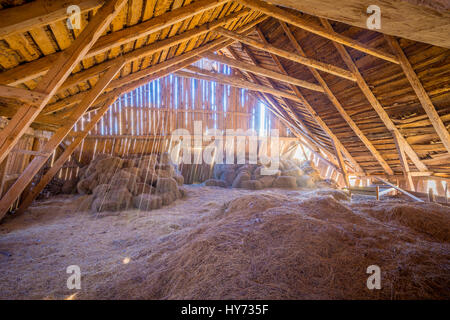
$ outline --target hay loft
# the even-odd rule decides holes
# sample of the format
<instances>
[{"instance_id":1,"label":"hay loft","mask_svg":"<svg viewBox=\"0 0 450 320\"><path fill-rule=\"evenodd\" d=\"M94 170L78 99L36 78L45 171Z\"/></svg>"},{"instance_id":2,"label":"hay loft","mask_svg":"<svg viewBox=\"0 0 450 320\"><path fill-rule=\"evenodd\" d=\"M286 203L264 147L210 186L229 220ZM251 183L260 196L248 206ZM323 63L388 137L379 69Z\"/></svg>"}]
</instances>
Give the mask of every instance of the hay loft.
<instances>
[{"instance_id":1,"label":"hay loft","mask_svg":"<svg viewBox=\"0 0 450 320\"><path fill-rule=\"evenodd\" d=\"M30 0L0 1L0 240L1 298L64 298L74 293L57 287L56 268L63 269L71 256L90 274L79 298L217 299L380 298L449 299L450 229L448 191L450 176L450 7L446 1L393 0L388 5L382 1L342 0L337 7L335 1L247 0L89 0L59 1ZM383 265L385 284L380 291L367 290L365 269L376 260ZM26 280L33 277L56 286L27 287ZM19 270L24 281L17 283L8 271ZM42 257L53 251L61 258L51 262ZM78 241L77 248L67 249L74 238ZM124 273L108 283L113 272ZM32 240L39 234L40 246ZM29 274L30 266L40 274ZM36 261L24 262L31 255Z\"/></svg>"}]
</instances>

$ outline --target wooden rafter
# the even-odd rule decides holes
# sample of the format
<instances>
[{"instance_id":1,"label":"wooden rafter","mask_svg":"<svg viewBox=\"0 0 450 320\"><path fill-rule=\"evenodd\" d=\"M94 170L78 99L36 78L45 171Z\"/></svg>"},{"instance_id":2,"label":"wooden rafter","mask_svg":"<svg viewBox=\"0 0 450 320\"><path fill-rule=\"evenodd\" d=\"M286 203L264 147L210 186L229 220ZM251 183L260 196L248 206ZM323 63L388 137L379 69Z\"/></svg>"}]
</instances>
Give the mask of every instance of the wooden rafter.
<instances>
[{"instance_id":1,"label":"wooden rafter","mask_svg":"<svg viewBox=\"0 0 450 320\"><path fill-rule=\"evenodd\" d=\"M310 67L320 70L351 81L355 81L355 78L352 73L346 70L336 66L311 59L299 55L274 46L270 44L266 43L262 43L251 38L222 28L218 28L214 31L222 35L251 46L267 52L272 53L279 56L287 59L304 65Z\"/></svg>"},{"instance_id":2,"label":"wooden rafter","mask_svg":"<svg viewBox=\"0 0 450 320\"><path fill-rule=\"evenodd\" d=\"M341 168L341 172L343 176L345 184L347 187L348 189L350 186L349 179L347 171L343 157L342 152L342 150L337 140L333 139L332 140L332 141L336 156L338 160L339 166Z\"/></svg>"},{"instance_id":3,"label":"wooden rafter","mask_svg":"<svg viewBox=\"0 0 450 320\"><path fill-rule=\"evenodd\" d=\"M124 77L113 80L108 87L106 91L111 91L116 90L121 94L120 90L127 90L123 88L135 87L135 84L139 84L138 86L147 82L154 80L154 76L162 72L166 69L170 69L174 71L181 69L191 64L201 58L200 54L209 51L213 52L221 49L233 43L233 41L226 38L219 38L197 48L170 59L164 61L155 65L137 72L128 75ZM48 108L55 110L53 111L64 109L65 112L70 111L74 104L78 103L82 99L84 92L77 94L48 105ZM239 28L239 31L245 33L250 31L256 25L266 19L266 17L260 17ZM61 113L56 116L40 116L44 123L57 123L59 118L61 117ZM116 93L109 92L98 99L108 99L109 95L113 95Z\"/></svg>"},{"instance_id":4,"label":"wooden rafter","mask_svg":"<svg viewBox=\"0 0 450 320\"><path fill-rule=\"evenodd\" d=\"M321 118L314 109L305 98L297 87L293 86L292 88L297 96L302 100L302 104L307 110L311 116L327 135L334 141L338 144L338 146L344 154L346 158L350 161L356 171L363 172L363 170L355 159L351 155L327 125ZM272 60L276 63L280 70L288 75L287 71L284 68L281 62L275 54L271 54ZM261 30L257 29L259 35L262 41L266 44L268 42Z\"/></svg>"},{"instance_id":5,"label":"wooden rafter","mask_svg":"<svg viewBox=\"0 0 450 320\"><path fill-rule=\"evenodd\" d=\"M117 60L117 65L110 68L100 79L89 93L86 93L80 104L71 114L64 125L55 132L52 136L45 144L40 151L41 155L35 157L30 163L13 185L3 197L0 201L0 219L2 219L16 199L17 199L48 159L53 152L72 129L77 122L95 101L113 78L114 78L124 65L125 60Z\"/></svg>"},{"instance_id":6,"label":"wooden rafter","mask_svg":"<svg viewBox=\"0 0 450 320\"><path fill-rule=\"evenodd\" d=\"M223 4L227 1L221 0L200 0L193 3L158 16L146 21L130 27L101 36L98 40L86 54L84 58L93 57L114 48L136 40L136 39L141 38L196 15ZM0 73L0 84L16 85L36 78L44 74L52 65L67 49L63 51L51 54ZM249 12L249 10L243 10L243 12Z\"/></svg>"},{"instance_id":7,"label":"wooden rafter","mask_svg":"<svg viewBox=\"0 0 450 320\"><path fill-rule=\"evenodd\" d=\"M368 54L394 63L398 63L396 57L388 53L367 46L350 38L324 28L319 25L313 24L298 16L286 10L277 7L260 0L237 0L243 5L258 11L262 12L267 15L295 26L325 38Z\"/></svg>"},{"instance_id":8,"label":"wooden rafter","mask_svg":"<svg viewBox=\"0 0 450 320\"><path fill-rule=\"evenodd\" d=\"M287 83L292 84L311 90L320 92L324 92L322 87L312 83L292 77L281 74L264 68L255 66L244 62L239 61L235 59L231 59L224 56L217 55L210 53L206 53L201 56L213 61L228 65L235 68L246 71L280 81Z\"/></svg>"},{"instance_id":9,"label":"wooden rafter","mask_svg":"<svg viewBox=\"0 0 450 320\"><path fill-rule=\"evenodd\" d=\"M28 90L27 89L11 87L11 86L0 85L0 97L17 100L24 103L32 105L34 105L38 103L44 99L45 95L39 92Z\"/></svg>"},{"instance_id":10,"label":"wooden rafter","mask_svg":"<svg viewBox=\"0 0 450 320\"><path fill-rule=\"evenodd\" d=\"M448 131L436 110L429 96L423 86L420 80L415 72L397 40L394 37L385 35L385 37L398 58L401 66L411 86L415 92L417 96L431 123L436 131L442 142L448 153L450 153L450 135Z\"/></svg>"},{"instance_id":11,"label":"wooden rafter","mask_svg":"<svg viewBox=\"0 0 450 320\"><path fill-rule=\"evenodd\" d=\"M275 114L279 117L285 119L295 135L307 140L309 144L308 146L314 154L331 165L336 169L339 170L337 166L332 161L332 156L320 143L315 140L313 135L308 128L292 109L292 107L289 100L284 98L283 99L287 107L285 107L279 103L271 96L267 95L263 95L264 100L266 100L267 104L277 111ZM247 55L255 66L259 66L259 65L253 54L249 49L249 48L243 45L242 49ZM248 74L254 83L261 84L259 80L249 71ZM227 49L234 58L238 60L238 57L232 48L228 47ZM276 88L274 81L272 79L265 77L274 89ZM319 149L327 155L330 159L325 159L320 153ZM282 109L286 112L286 116L283 114ZM295 88L295 86L291 84L291 88ZM293 120L295 124L290 123ZM290 121L286 119L292 119Z\"/></svg>"},{"instance_id":12,"label":"wooden rafter","mask_svg":"<svg viewBox=\"0 0 450 320\"><path fill-rule=\"evenodd\" d=\"M233 76L229 76L205 70L194 66L190 66L185 68L188 72L179 71L176 74L183 77L190 77L202 80L211 81L215 81L219 83L225 84L240 88L263 92L287 98L297 102L301 103L301 100L296 96L286 92L261 85L255 84L245 80L243 80Z\"/></svg>"},{"instance_id":13,"label":"wooden rafter","mask_svg":"<svg viewBox=\"0 0 450 320\"><path fill-rule=\"evenodd\" d=\"M38 0L33 2L0 11L0 38L12 35L17 33L24 32L30 29L46 25L65 19L70 15L66 12L69 5L77 5L82 13L98 8L103 5L104 0L71 0L69 3L65 1L54 1Z\"/></svg>"},{"instance_id":14,"label":"wooden rafter","mask_svg":"<svg viewBox=\"0 0 450 320\"><path fill-rule=\"evenodd\" d=\"M401 134L391 119L371 90L345 47L339 43L333 42L340 55L348 67L353 73L357 79L357 83L363 93L386 127L390 131L394 131L399 133L399 138L404 144L405 151L416 167L421 171L428 171L427 167L420 159L416 153ZM325 19L321 19L322 23L326 29L332 31L333 29L329 21Z\"/></svg>"},{"instance_id":15,"label":"wooden rafter","mask_svg":"<svg viewBox=\"0 0 450 320\"><path fill-rule=\"evenodd\" d=\"M342 117L347 123L353 131L364 144L367 148L372 154L382 167L388 175L393 175L394 172L366 136L359 128L344 108L331 90L328 85L318 71L310 67L309 69L318 82L320 83L326 94L329 99ZM289 37L290 42L295 48L299 54L306 56L306 54L301 46L286 23L279 21L285 33Z\"/></svg>"},{"instance_id":16,"label":"wooden rafter","mask_svg":"<svg viewBox=\"0 0 450 320\"><path fill-rule=\"evenodd\" d=\"M42 110L54 94L91 47L101 35L126 3L126 0L111 0L106 3L96 14L80 35L51 68L39 83L34 91L44 94L44 98L40 102L35 105L25 105L19 108L16 113L7 126L0 134L0 162L4 159L26 130Z\"/></svg>"}]
</instances>

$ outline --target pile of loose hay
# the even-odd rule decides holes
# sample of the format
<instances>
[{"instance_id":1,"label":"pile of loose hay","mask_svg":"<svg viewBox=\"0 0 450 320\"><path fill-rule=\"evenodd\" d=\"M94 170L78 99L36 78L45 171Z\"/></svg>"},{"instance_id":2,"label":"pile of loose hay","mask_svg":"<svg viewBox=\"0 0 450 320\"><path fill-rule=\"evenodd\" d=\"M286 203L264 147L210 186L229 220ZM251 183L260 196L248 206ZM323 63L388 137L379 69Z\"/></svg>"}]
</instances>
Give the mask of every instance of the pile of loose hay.
<instances>
[{"instance_id":1,"label":"pile of loose hay","mask_svg":"<svg viewBox=\"0 0 450 320\"><path fill-rule=\"evenodd\" d=\"M268 175L263 171L268 166L253 164L243 164L239 165L233 164L216 164L214 167L214 178L206 181L205 186L211 186L241 188L252 190L257 190L274 187L279 188L295 188L299 187L306 188L315 188L319 185L326 185L328 182L321 179L320 175L311 161L305 161L301 163L293 160L280 160L279 165L279 170L272 174Z\"/></svg>"},{"instance_id":2,"label":"pile of loose hay","mask_svg":"<svg viewBox=\"0 0 450 320\"><path fill-rule=\"evenodd\" d=\"M107 212L115 212L135 208L146 210L156 209L169 204L180 198L184 195L184 189L179 187L183 185L184 179L176 170L174 166L170 161L168 153L166 153L161 155L153 154L139 158L125 159L102 154L97 156L88 166L82 168L77 186L78 193L87 195L81 203L80 210L91 211L96 213Z\"/></svg>"},{"instance_id":3,"label":"pile of loose hay","mask_svg":"<svg viewBox=\"0 0 450 320\"><path fill-rule=\"evenodd\" d=\"M148 276L140 278L139 285L145 288L145 293L132 282L136 274L131 270L116 286L122 290L114 292L114 297L126 297L127 293L142 298L161 299L450 299L450 274L449 209L426 204L419 211L423 218L418 219L411 204L398 204L394 212L404 212L401 218L389 208L389 204L366 202L367 206L346 202L346 194L333 190L321 190L321 194L316 196L299 192L295 199L271 192L240 197L226 204L224 208L195 228L179 231L161 238L159 245L150 249L144 261L133 266L136 271L145 268ZM372 265L378 265L382 271L381 290L369 290L366 285L368 275L365 270Z\"/></svg>"}]
</instances>

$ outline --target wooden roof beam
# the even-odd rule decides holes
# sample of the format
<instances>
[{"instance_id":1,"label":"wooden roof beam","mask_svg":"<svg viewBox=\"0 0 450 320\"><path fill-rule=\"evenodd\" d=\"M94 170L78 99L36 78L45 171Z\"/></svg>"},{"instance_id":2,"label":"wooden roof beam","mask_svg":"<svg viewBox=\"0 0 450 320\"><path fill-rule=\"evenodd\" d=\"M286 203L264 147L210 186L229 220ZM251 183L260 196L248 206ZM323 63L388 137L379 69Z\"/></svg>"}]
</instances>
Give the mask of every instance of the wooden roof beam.
<instances>
[{"instance_id":1,"label":"wooden roof beam","mask_svg":"<svg viewBox=\"0 0 450 320\"><path fill-rule=\"evenodd\" d=\"M244 80L240 79L236 77L213 72L206 70L193 66L189 66L184 69L191 72L177 72L178 75L185 77L190 77L203 80L212 81L215 79L216 82L225 84L240 88L242 88L257 91L271 94L287 98L294 101L301 103L300 99L296 96L286 92L261 85L255 84L251 82Z\"/></svg>"},{"instance_id":2,"label":"wooden roof beam","mask_svg":"<svg viewBox=\"0 0 450 320\"><path fill-rule=\"evenodd\" d=\"M0 10L0 39L17 33L21 33L36 27L41 27L68 18L67 8L71 5L76 5L80 8L82 13L96 9L103 5L104 0L81 0L59 1L37 0L37 1L6 9Z\"/></svg>"},{"instance_id":3,"label":"wooden roof beam","mask_svg":"<svg viewBox=\"0 0 450 320\"><path fill-rule=\"evenodd\" d=\"M398 130L398 129L371 90L351 57L344 46L338 43L334 42L336 48L344 61L356 77L357 79L357 83L363 93L386 127L390 131L394 131L399 133L399 138L404 144L405 151L416 167L421 171L428 171L427 166L423 163L415 152ZM325 19L321 19L322 24L324 25L327 30L333 30L331 24Z\"/></svg>"},{"instance_id":4,"label":"wooden roof beam","mask_svg":"<svg viewBox=\"0 0 450 320\"><path fill-rule=\"evenodd\" d=\"M19 108L4 130L0 132L0 163L5 158L30 125L35 119L58 89L67 78L76 66L109 25L126 3L126 0L111 0L106 3L97 13L78 37L52 67L38 84L35 91L44 95L40 102L35 105L24 105Z\"/></svg>"},{"instance_id":5,"label":"wooden roof beam","mask_svg":"<svg viewBox=\"0 0 450 320\"><path fill-rule=\"evenodd\" d=\"M199 55L209 50L213 52L221 49L235 42L226 38L219 38L197 48L165 61L140 71L128 75L124 77L113 80L108 87L106 91L110 91L116 89L121 90L135 85L139 86L156 79L155 77L165 73L165 70L172 70L172 72L183 68L202 58ZM68 108L69 109L75 104L82 100L84 94L90 90L86 91L66 98L49 105L49 107L60 110ZM238 29L240 32L247 33L259 23L265 20L268 17L262 16L246 24ZM55 120L61 117L60 112L54 116L48 115L46 120L49 118L54 118ZM107 94L105 94L99 99L107 99Z\"/></svg>"},{"instance_id":6,"label":"wooden roof beam","mask_svg":"<svg viewBox=\"0 0 450 320\"><path fill-rule=\"evenodd\" d=\"M201 56L207 59L231 66L238 69L246 71L266 77L287 83L292 84L311 90L318 92L325 92L321 86L302 80L292 77L281 74L267 69L253 65L233 59L211 53L206 53Z\"/></svg>"},{"instance_id":7,"label":"wooden roof beam","mask_svg":"<svg viewBox=\"0 0 450 320\"><path fill-rule=\"evenodd\" d=\"M385 37L388 42L400 61L400 65L404 72L411 86L415 92L418 98L430 121L436 131L448 153L450 153L450 135L442 120L436 110L431 100L405 54L400 46L398 42L394 37L385 35Z\"/></svg>"},{"instance_id":8,"label":"wooden roof beam","mask_svg":"<svg viewBox=\"0 0 450 320\"><path fill-rule=\"evenodd\" d=\"M147 57L155 53L182 43L205 34L219 27L242 18L248 15L250 11L246 9L237 12L211 22L206 23L194 28L163 40L157 41L149 45L144 46L124 54L119 57L124 57L128 63ZM84 70L71 75L61 87L58 93L62 93L66 90L87 80L96 76L115 63L115 58L95 65L90 68ZM51 108L47 108L43 110L44 114L53 113L51 112L59 111Z\"/></svg>"},{"instance_id":9,"label":"wooden roof beam","mask_svg":"<svg viewBox=\"0 0 450 320\"><path fill-rule=\"evenodd\" d=\"M363 143L372 154L384 170L388 175L392 175L395 173L393 171L381 155L376 149L363 132L359 128L350 116L346 111L329 87L319 72L312 68L308 68L316 79L321 85L329 99L337 110L353 131ZM301 55L306 56L306 55L303 49L300 45L298 41L294 36L288 25L284 22L280 21L280 23L285 33L288 37L291 43Z\"/></svg>"},{"instance_id":10,"label":"wooden roof beam","mask_svg":"<svg viewBox=\"0 0 450 320\"><path fill-rule=\"evenodd\" d=\"M379 58L393 63L398 64L398 60L395 56L377 49L372 48L364 44L330 30L328 30L319 25L309 22L302 18L288 11L260 0L236 0L241 4L254 10L259 11L267 15L295 26L330 40L336 43L339 43L365 53ZM340 4L336 3L337 7Z\"/></svg>"},{"instance_id":11,"label":"wooden roof beam","mask_svg":"<svg viewBox=\"0 0 450 320\"><path fill-rule=\"evenodd\" d=\"M300 56L300 55L281 49L267 43L262 43L251 38L222 28L218 28L214 31L224 36L246 44L259 49L276 55L301 64L310 67L320 70L351 81L356 81L354 75L350 72L346 70L336 66Z\"/></svg>"},{"instance_id":12,"label":"wooden roof beam","mask_svg":"<svg viewBox=\"0 0 450 320\"><path fill-rule=\"evenodd\" d=\"M141 38L196 15L205 11L224 4L226 0L199 0L188 5L160 15L136 25L117 31L101 36L98 40L86 54L84 58L89 58L135 40ZM52 65L67 49L66 50L54 53L5 71L0 74L0 84L17 85L36 78L43 75Z\"/></svg>"}]
</instances>

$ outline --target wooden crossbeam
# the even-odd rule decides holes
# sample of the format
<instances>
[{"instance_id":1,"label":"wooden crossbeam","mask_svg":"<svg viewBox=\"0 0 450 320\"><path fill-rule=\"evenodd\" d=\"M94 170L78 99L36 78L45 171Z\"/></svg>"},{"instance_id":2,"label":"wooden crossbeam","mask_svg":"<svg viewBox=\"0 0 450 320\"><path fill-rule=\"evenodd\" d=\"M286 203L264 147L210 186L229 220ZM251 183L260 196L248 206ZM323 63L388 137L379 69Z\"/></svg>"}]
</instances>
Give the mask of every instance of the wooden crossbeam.
<instances>
[{"instance_id":1,"label":"wooden crossbeam","mask_svg":"<svg viewBox=\"0 0 450 320\"><path fill-rule=\"evenodd\" d=\"M375 49L352 39L332 31L310 22L286 10L277 7L260 0L236 0L245 6L261 12L267 15L295 26L335 42L352 48L365 53L385 60L394 63L399 64L398 59L394 56L381 50ZM336 3L337 7L340 3Z\"/></svg>"},{"instance_id":2,"label":"wooden crossbeam","mask_svg":"<svg viewBox=\"0 0 450 320\"><path fill-rule=\"evenodd\" d=\"M400 62L400 65L410 84L417 96L431 123L436 131L448 153L450 153L450 134L436 110L429 96L423 86L420 80L415 72L397 40L391 36L385 35L386 39L397 56Z\"/></svg>"},{"instance_id":3,"label":"wooden crossbeam","mask_svg":"<svg viewBox=\"0 0 450 320\"><path fill-rule=\"evenodd\" d=\"M18 88L4 85L0 85L0 97L17 100L24 103L32 105L36 105L45 98L45 95L39 92L34 91L21 88Z\"/></svg>"},{"instance_id":4,"label":"wooden crossbeam","mask_svg":"<svg viewBox=\"0 0 450 320\"><path fill-rule=\"evenodd\" d=\"M416 167L421 171L428 171L426 166L420 159L416 153L412 148L407 142L405 138L401 135L398 129L373 93L360 72L358 68L349 54L346 48L342 45L338 43L334 42L335 47L346 64L356 77L358 85L363 93L386 127L390 131L394 131L399 133L399 138L402 142L404 146L405 151ZM333 31L332 27L328 20L324 19L320 19L322 23L327 30Z\"/></svg>"},{"instance_id":5,"label":"wooden crossbeam","mask_svg":"<svg viewBox=\"0 0 450 320\"><path fill-rule=\"evenodd\" d=\"M53 165L45 174L40 180L38 184L28 193L20 205L15 214L23 214L26 210L47 185L59 171L63 166L76 149L86 137L108 110L110 106L116 99L116 97L111 97L110 99L106 100L89 122L84 125L84 131L78 132L74 140L67 146L63 152L53 164Z\"/></svg>"},{"instance_id":6,"label":"wooden crossbeam","mask_svg":"<svg viewBox=\"0 0 450 320\"><path fill-rule=\"evenodd\" d=\"M23 5L1 10L0 13L0 39L8 36L53 23L68 18L69 16L67 9L70 5L77 5L80 9L80 14L100 7L104 2L104 0L81 0L59 1L37 0Z\"/></svg>"},{"instance_id":7,"label":"wooden crossbeam","mask_svg":"<svg viewBox=\"0 0 450 320\"><path fill-rule=\"evenodd\" d=\"M25 105L20 107L5 129L0 134L0 162L4 159L23 134L45 106L61 85L84 56L109 25L114 18L127 2L126 0L111 0L106 3L97 13L79 36L52 67L38 84L34 91L44 94L45 98L35 105Z\"/></svg>"},{"instance_id":8,"label":"wooden crossbeam","mask_svg":"<svg viewBox=\"0 0 450 320\"><path fill-rule=\"evenodd\" d=\"M363 172L363 170L358 163L343 145L328 126L317 113L313 107L309 103L297 87L293 86L292 88L298 98L302 100L302 105L304 106L311 116L327 135L334 141L338 144L338 146L352 165L354 167L354 171ZM275 54L271 54L272 59L277 65L280 70L288 75L288 72L284 68L280 60ZM258 27L257 29L258 35L264 44L269 44L263 33Z\"/></svg>"},{"instance_id":9,"label":"wooden crossbeam","mask_svg":"<svg viewBox=\"0 0 450 320\"><path fill-rule=\"evenodd\" d=\"M193 3L158 16L133 26L101 36L98 40L86 54L84 58L94 57L94 56L105 52L111 49L136 40L158 31L203 12L224 4L227 1L221 0L200 0ZM16 85L36 78L43 75L52 65L68 49L52 54L43 57L0 73L0 84Z\"/></svg>"},{"instance_id":10,"label":"wooden crossbeam","mask_svg":"<svg viewBox=\"0 0 450 320\"><path fill-rule=\"evenodd\" d=\"M236 77L217 73L206 70L193 66L189 66L184 69L192 72L185 72L181 71L176 73L178 75L184 77L190 77L202 80L211 81L215 81L219 83L230 85L235 87L247 89L262 92L268 93L276 95L290 99L297 102L301 103L300 99L296 96L286 92L261 85L258 85L248 81L240 79Z\"/></svg>"},{"instance_id":11,"label":"wooden crossbeam","mask_svg":"<svg viewBox=\"0 0 450 320\"><path fill-rule=\"evenodd\" d=\"M391 131L391 133L394 139L395 143L399 156L399 158L403 172L408 190L413 191L415 191L414 185L406 156L404 149L404 145L402 141L399 137L399 133L395 131Z\"/></svg>"},{"instance_id":12,"label":"wooden crossbeam","mask_svg":"<svg viewBox=\"0 0 450 320\"><path fill-rule=\"evenodd\" d=\"M202 56L210 60L218 62L224 64L246 71L280 81L287 83L292 84L311 90L319 92L325 92L321 86L302 80L275 72L264 68L255 66L250 64L233 59L218 55L210 53L206 53L202 55Z\"/></svg>"},{"instance_id":13,"label":"wooden crossbeam","mask_svg":"<svg viewBox=\"0 0 450 320\"><path fill-rule=\"evenodd\" d=\"M353 131L363 143L372 154L382 167L388 175L392 175L395 173L393 171L381 155L376 149L363 132L359 128L350 116L346 111L329 87L318 71L312 68L308 68L316 79L321 85L329 99L342 117L347 123ZM280 23L285 33L288 37L291 44L295 47L299 54L306 56L306 54L296 38L294 36L288 25L284 22L280 21Z\"/></svg>"},{"instance_id":14,"label":"wooden crossbeam","mask_svg":"<svg viewBox=\"0 0 450 320\"><path fill-rule=\"evenodd\" d=\"M30 163L13 185L3 197L0 201L0 219L2 219L16 199L17 199L48 159L49 155L53 153L53 152L64 139L76 123L96 100L110 82L117 74L121 69L125 63L124 59L118 61L117 65L109 69L99 80L91 91L85 94L83 99L77 109L73 111L69 118L63 126L57 130L41 149L42 155L36 156Z\"/></svg>"},{"instance_id":15,"label":"wooden crossbeam","mask_svg":"<svg viewBox=\"0 0 450 320\"><path fill-rule=\"evenodd\" d=\"M299 63L303 65L317 69L351 81L356 81L356 80L352 73L346 70L336 66L311 59L285 50L274 46L268 43L262 43L251 38L219 27L214 31L224 36L246 44L264 51L269 52L292 61Z\"/></svg>"}]
</instances>

